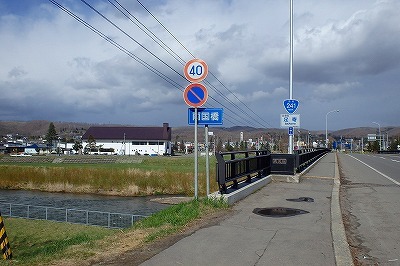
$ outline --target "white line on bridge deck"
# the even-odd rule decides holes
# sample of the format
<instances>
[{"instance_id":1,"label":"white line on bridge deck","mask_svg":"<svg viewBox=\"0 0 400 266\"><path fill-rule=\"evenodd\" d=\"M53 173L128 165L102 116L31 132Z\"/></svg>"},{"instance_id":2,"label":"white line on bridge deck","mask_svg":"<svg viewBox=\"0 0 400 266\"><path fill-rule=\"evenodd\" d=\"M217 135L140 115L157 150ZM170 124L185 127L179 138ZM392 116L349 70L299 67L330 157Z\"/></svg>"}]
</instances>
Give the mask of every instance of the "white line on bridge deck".
<instances>
[{"instance_id":1,"label":"white line on bridge deck","mask_svg":"<svg viewBox=\"0 0 400 266\"><path fill-rule=\"evenodd\" d=\"M377 170L364 162L358 159L351 155L347 155L349 156L365 165L371 169L378 173L387 179L391 181L397 185L400 186L400 182L398 182L390 177Z\"/></svg>"}]
</instances>

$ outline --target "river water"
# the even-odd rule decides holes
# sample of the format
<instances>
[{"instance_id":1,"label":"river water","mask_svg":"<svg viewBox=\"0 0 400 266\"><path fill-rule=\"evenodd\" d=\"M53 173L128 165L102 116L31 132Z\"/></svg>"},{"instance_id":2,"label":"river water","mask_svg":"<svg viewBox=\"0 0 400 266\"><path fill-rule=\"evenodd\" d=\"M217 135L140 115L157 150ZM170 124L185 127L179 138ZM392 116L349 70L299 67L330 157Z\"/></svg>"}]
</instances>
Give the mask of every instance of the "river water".
<instances>
[{"instance_id":1,"label":"river water","mask_svg":"<svg viewBox=\"0 0 400 266\"><path fill-rule=\"evenodd\" d=\"M138 215L150 215L170 206L168 205L149 201L156 196L136 197L106 196L102 195L84 194L58 193L43 192L37 191L15 190L0 190L0 202L6 203L30 205L71 209L79 209L83 210L107 212L118 213L124 213Z\"/></svg>"}]
</instances>

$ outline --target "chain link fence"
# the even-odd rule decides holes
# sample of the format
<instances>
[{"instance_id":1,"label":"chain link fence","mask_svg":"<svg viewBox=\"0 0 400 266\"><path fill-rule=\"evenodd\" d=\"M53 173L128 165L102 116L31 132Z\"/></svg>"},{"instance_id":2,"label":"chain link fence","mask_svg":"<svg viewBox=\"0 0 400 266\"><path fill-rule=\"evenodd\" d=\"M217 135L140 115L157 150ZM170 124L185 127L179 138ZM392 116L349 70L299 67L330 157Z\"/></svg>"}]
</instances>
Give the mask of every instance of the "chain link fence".
<instances>
[{"instance_id":1,"label":"chain link fence","mask_svg":"<svg viewBox=\"0 0 400 266\"><path fill-rule=\"evenodd\" d=\"M0 202L0 210L3 216L32 219L72 223L106 227L109 228L126 228L132 226L137 221L146 217L148 217L143 215L136 215L120 213L115 213L74 209L70 209L50 207L8 203L4 202Z\"/></svg>"}]
</instances>

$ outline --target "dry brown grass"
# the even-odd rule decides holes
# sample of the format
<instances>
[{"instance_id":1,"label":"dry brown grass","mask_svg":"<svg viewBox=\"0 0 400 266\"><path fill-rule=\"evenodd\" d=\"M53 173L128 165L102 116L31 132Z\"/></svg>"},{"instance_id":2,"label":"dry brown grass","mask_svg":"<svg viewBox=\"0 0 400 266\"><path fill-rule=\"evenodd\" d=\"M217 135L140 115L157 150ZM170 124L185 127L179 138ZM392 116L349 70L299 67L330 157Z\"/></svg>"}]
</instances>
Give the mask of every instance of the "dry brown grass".
<instances>
[{"instance_id":1,"label":"dry brown grass","mask_svg":"<svg viewBox=\"0 0 400 266\"><path fill-rule=\"evenodd\" d=\"M28 165L16 165L4 164L0 165L0 189L18 189L37 190L53 192L90 193L113 195L133 196L163 194L171 194L192 195L194 191L193 164L191 158L162 158L158 159L152 159L139 164L121 165L112 164L106 165L85 165L81 167L76 165ZM206 191L206 186L205 173L200 168L199 175L199 194L204 195ZM215 174L215 166L211 165L211 190L215 192L218 188L214 178Z\"/></svg>"}]
</instances>

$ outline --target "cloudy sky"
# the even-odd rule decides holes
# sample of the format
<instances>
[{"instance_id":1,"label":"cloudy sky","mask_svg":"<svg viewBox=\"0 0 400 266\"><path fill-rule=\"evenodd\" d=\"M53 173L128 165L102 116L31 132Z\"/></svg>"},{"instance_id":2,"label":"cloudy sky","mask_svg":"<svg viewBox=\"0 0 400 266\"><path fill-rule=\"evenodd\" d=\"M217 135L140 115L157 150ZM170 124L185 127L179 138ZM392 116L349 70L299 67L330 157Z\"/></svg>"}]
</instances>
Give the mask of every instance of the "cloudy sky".
<instances>
[{"instance_id":1,"label":"cloudy sky","mask_svg":"<svg viewBox=\"0 0 400 266\"><path fill-rule=\"evenodd\" d=\"M141 125L159 125L168 121L172 127L187 126L187 107L181 93L189 83L183 76L183 65L194 57L203 59L208 64L210 73L204 83L210 95L205 107L224 107L224 126L247 126L273 128L280 128L280 114L284 114L283 101L289 97L289 0L204 0L200 1L178 0L117 0L85 0L56 0L71 13L71 16L48 0L0 0L0 120L40 120ZM325 118L329 111L339 109L340 113L330 113L328 117L329 130L357 127L375 127L377 122L382 126L400 126L400 0L294 0L294 39L293 98L300 102L297 112L301 117L301 127L310 130L325 130ZM119 11L115 6L126 9L131 15ZM145 32L137 26L150 31Z\"/></svg>"}]
</instances>

